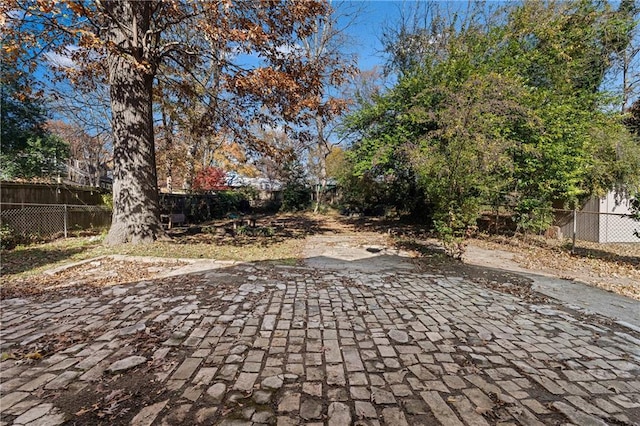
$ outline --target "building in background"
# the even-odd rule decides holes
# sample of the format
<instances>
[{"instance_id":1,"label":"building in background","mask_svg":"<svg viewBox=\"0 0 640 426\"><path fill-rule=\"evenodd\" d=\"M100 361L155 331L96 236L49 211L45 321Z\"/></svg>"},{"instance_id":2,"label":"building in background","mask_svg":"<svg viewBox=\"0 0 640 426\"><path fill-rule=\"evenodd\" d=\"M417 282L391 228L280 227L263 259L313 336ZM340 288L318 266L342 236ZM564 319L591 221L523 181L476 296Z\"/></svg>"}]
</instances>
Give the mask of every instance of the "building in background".
<instances>
[{"instance_id":1,"label":"building in background","mask_svg":"<svg viewBox=\"0 0 640 426\"><path fill-rule=\"evenodd\" d=\"M631 218L630 199L618 196L615 192L611 191L603 198L593 197L575 214L576 222L576 239L600 243L640 243L640 238L635 236L634 231L640 229L640 223ZM573 238L573 221L574 217L573 212L566 211L557 223L561 228L562 234L568 238Z\"/></svg>"}]
</instances>

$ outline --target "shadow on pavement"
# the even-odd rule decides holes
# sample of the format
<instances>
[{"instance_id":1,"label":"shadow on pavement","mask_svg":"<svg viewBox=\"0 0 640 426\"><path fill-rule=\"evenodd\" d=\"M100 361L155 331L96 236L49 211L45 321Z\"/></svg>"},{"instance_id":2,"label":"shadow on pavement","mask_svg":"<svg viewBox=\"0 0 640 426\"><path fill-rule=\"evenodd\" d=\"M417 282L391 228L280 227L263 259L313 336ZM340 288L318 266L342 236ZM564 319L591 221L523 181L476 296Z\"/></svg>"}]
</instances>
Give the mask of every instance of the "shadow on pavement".
<instances>
[{"instance_id":1,"label":"shadow on pavement","mask_svg":"<svg viewBox=\"0 0 640 426\"><path fill-rule=\"evenodd\" d=\"M1 271L0 275L7 276L5 275L17 274L49 264L54 264L60 261L71 258L75 255L91 249L92 247L87 246L83 247L66 248L62 249L58 248L45 249L37 247L30 247L11 250L2 252L1 267Z\"/></svg>"},{"instance_id":2,"label":"shadow on pavement","mask_svg":"<svg viewBox=\"0 0 640 426\"><path fill-rule=\"evenodd\" d=\"M3 301L3 392L13 386L3 398L3 420L20 425L33 418L49 425L74 424L148 425L153 424L299 424L300 418L332 424L370 424L354 420L365 410L370 419L384 418L386 424L446 425L495 424L496 419L522 424L600 424L611 417L619 424L632 424L640 418L637 410L625 410L623 404L634 404L640 358L629 335L554 305L534 305L512 296L480 288L469 281L476 275L495 282L502 272L489 268L453 263L435 275L424 271L412 258L385 248L354 247L348 251L310 256L300 266L290 265L290 259L244 263L196 261L166 276L133 283L89 288L68 287L27 299ZM597 388L610 411L581 411L587 403L579 396Z\"/></svg>"}]
</instances>

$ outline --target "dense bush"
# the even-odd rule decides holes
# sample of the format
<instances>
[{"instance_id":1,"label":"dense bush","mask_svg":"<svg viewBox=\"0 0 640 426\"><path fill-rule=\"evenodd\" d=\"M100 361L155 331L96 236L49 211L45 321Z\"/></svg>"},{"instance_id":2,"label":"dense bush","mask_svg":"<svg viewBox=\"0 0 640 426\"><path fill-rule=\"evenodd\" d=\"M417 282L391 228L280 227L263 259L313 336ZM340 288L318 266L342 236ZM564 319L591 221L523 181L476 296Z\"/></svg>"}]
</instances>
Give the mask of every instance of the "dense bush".
<instances>
[{"instance_id":1,"label":"dense bush","mask_svg":"<svg viewBox=\"0 0 640 426\"><path fill-rule=\"evenodd\" d=\"M280 209L282 211L293 212L306 210L311 206L311 190L307 187L303 185L294 183L285 186L283 190L282 201Z\"/></svg>"},{"instance_id":2,"label":"dense bush","mask_svg":"<svg viewBox=\"0 0 640 426\"><path fill-rule=\"evenodd\" d=\"M526 233L541 234L553 223L553 214L551 206L547 203L537 199L527 198L520 201L514 209L513 219L517 226L517 229Z\"/></svg>"},{"instance_id":3,"label":"dense bush","mask_svg":"<svg viewBox=\"0 0 640 426\"><path fill-rule=\"evenodd\" d=\"M2 225L0 228L0 249L6 250L10 250L14 248L18 245L20 241L20 237L16 234L14 230L7 225Z\"/></svg>"},{"instance_id":4,"label":"dense bush","mask_svg":"<svg viewBox=\"0 0 640 426\"><path fill-rule=\"evenodd\" d=\"M489 21L476 22L485 13L469 13L464 23L448 22L444 15L432 17L433 28L408 28L387 39L385 47L390 56L390 65L398 70L398 79L389 89L358 100L360 105L345 119L345 127L354 138L345 156L350 160L349 175L342 181L355 186L346 192L345 200L358 202L365 210L390 203L420 211L420 203L409 203L419 193L432 209L432 226L445 243L464 249L459 241L473 234L484 206L494 205L495 194L513 194L518 200L511 211L520 231L539 233L551 223L551 207L553 203L574 207L594 195L600 195L615 187L636 188L640 174L640 147L622 123L621 116L611 105L611 94L602 90L605 77L614 57L628 45L636 13L622 4L617 12L606 2L572 0L563 2L523 1L498 10ZM632 110L625 123L633 133L637 128ZM432 43L434 32L439 35L437 43Z\"/></svg>"},{"instance_id":5,"label":"dense bush","mask_svg":"<svg viewBox=\"0 0 640 426\"><path fill-rule=\"evenodd\" d=\"M250 200L251 192L240 190L229 190L225 191L218 191L210 194L168 195L162 195L160 201L162 214L173 214L180 213L185 214L189 223L201 223L210 220L223 218L230 214L242 214L251 212Z\"/></svg>"}]
</instances>

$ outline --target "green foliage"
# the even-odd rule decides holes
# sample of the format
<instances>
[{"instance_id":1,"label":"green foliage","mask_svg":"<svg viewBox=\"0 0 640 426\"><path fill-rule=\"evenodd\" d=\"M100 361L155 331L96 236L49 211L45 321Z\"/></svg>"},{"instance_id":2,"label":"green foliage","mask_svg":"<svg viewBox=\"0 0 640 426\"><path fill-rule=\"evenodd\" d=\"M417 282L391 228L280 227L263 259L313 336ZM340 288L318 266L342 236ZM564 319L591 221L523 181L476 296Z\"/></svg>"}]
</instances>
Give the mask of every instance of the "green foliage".
<instances>
[{"instance_id":1,"label":"green foliage","mask_svg":"<svg viewBox=\"0 0 640 426\"><path fill-rule=\"evenodd\" d=\"M160 197L161 211L166 214L173 214L180 213L185 214L189 223L202 223L214 219L219 219L227 217L230 214L238 215L240 213L247 213L250 209L250 203L245 191L240 191L228 190L226 191L220 191L210 194L193 194L185 196L172 195L170 196L165 195Z\"/></svg>"},{"instance_id":2,"label":"green foliage","mask_svg":"<svg viewBox=\"0 0 640 426\"><path fill-rule=\"evenodd\" d=\"M0 249L5 250L11 250L17 246L20 242L20 237L12 228L5 224L0 227Z\"/></svg>"},{"instance_id":3,"label":"green foliage","mask_svg":"<svg viewBox=\"0 0 640 426\"><path fill-rule=\"evenodd\" d=\"M419 178L420 185L429 201L435 206L434 220L447 225L435 228L446 229L457 237L465 236L469 229L474 227L480 211L480 205L488 200L491 193L504 191L512 170L512 164L508 153L519 141L520 129L527 126L528 110L518 105L516 100L523 95L513 80L491 73L484 75L473 75L460 85L450 86L447 81L437 82L426 96L433 101L429 104L416 106L412 110L424 115L430 114L439 125L421 137L419 148L412 150L412 161Z\"/></svg>"},{"instance_id":4,"label":"green foliage","mask_svg":"<svg viewBox=\"0 0 640 426\"><path fill-rule=\"evenodd\" d=\"M102 204L112 210L113 208L113 194L111 193L103 193L102 195L101 193L101 198Z\"/></svg>"},{"instance_id":5,"label":"green foliage","mask_svg":"<svg viewBox=\"0 0 640 426\"><path fill-rule=\"evenodd\" d=\"M483 26L469 24L447 34L446 43L438 52L419 51L423 63L403 69L396 85L348 117L346 125L358 137L347 154L351 162L350 175L340 179L353 200L364 207L385 201L384 194L391 191L398 202L405 203L421 192L421 203L429 205L434 228L454 256L464 248L460 241L473 230L482 205L495 203L496 194L509 194L518 201L513 213L519 228L526 232L542 232L551 222L550 208L553 201L575 206L592 195L599 195L613 188L637 183L640 175L640 146L632 140L619 115L606 111L611 97L599 91L605 74L615 55L628 44L629 14L623 7L618 13L602 2L586 0L561 2L525 1L522 5L506 7L498 24Z\"/></svg>"},{"instance_id":6,"label":"green foliage","mask_svg":"<svg viewBox=\"0 0 640 426\"><path fill-rule=\"evenodd\" d=\"M282 202L280 210L283 211L290 212L303 211L309 208L311 203L311 192L308 187L300 184L290 183L283 188L282 197Z\"/></svg>"},{"instance_id":7,"label":"green foliage","mask_svg":"<svg viewBox=\"0 0 640 426\"><path fill-rule=\"evenodd\" d=\"M509 67L519 66L519 72L527 77L529 84L538 88L548 89L569 94L575 91L595 93L599 90L606 71L611 65L615 53L623 49L629 41L628 35L633 23L633 16L627 9L617 13L613 11L608 3L596 0L573 0L544 2L526 1L519 7L512 8L507 16L509 21L505 28L505 34L508 38L509 46L503 57Z\"/></svg>"},{"instance_id":8,"label":"green foliage","mask_svg":"<svg viewBox=\"0 0 640 426\"><path fill-rule=\"evenodd\" d=\"M253 227L245 225L237 227L236 232L237 235L250 236L256 237L257 236L268 237L272 237L276 234L274 228L270 227Z\"/></svg>"},{"instance_id":9,"label":"green foliage","mask_svg":"<svg viewBox=\"0 0 640 426\"><path fill-rule=\"evenodd\" d=\"M285 180L282 192L282 203L280 207L281 211L293 212L307 210L311 204L311 190L307 182L304 169L298 158L293 157L284 164L283 176Z\"/></svg>"},{"instance_id":10,"label":"green foliage","mask_svg":"<svg viewBox=\"0 0 640 426\"><path fill-rule=\"evenodd\" d=\"M629 207L631 212L630 217L634 220L640 222L640 193L638 193L630 200ZM634 235L638 238L640 238L640 230L636 229L635 231L634 229Z\"/></svg>"},{"instance_id":11,"label":"green foliage","mask_svg":"<svg viewBox=\"0 0 640 426\"><path fill-rule=\"evenodd\" d=\"M249 203L248 202L245 194L231 190L219 191L215 193L214 202L208 205L208 211L210 216L206 219L225 217L228 213L236 213L244 210L244 205Z\"/></svg>"},{"instance_id":12,"label":"green foliage","mask_svg":"<svg viewBox=\"0 0 640 426\"><path fill-rule=\"evenodd\" d=\"M26 140L25 145L15 150L9 149L5 151L3 146L3 151L0 155L0 167L2 170L2 177L7 178L21 177L26 178L50 176L54 176L63 172L64 168L65 162L70 156L70 151L68 143L53 135L45 135L43 136L33 136Z\"/></svg>"},{"instance_id":13,"label":"green foliage","mask_svg":"<svg viewBox=\"0 0 640 426\"><path fill-rule=\"evenodd\" d=\"M46 116L42 100L30 94L24 77L20 76L10 75L3 70L2 74L9 81L3 81L0 99L0 139L2 146L0 153L0 174L3 178L53 176L62 171L66 160L70 155L69 144L61 139L47 132L44 128Z\"/></svg>"},{"instance_id":14,"label":"green foliage","mask_svg":"<svg viewBox=\"0 0 640 426\"><path fill-rule=\"evenodd\" d=\"M397 86L384 95L374 97L374 103L362 105L361 109L346 118L345 126L361 136L346 153L346 166L342 174L338 177L343 193L343 203L348 209L361 211L366 214L380 214L388 208L393 208L402 213L415 215L426 210L414 167L411 163L409 148L420 135L430 128L431 124L408 114L409 100L417 96L426 84L420 74L405 77L399 81Z\"/></svg>"},{"instance_id":15,"label":"green foliage","mask_svg":"<svg viewBox=\"0 0 640 426\"><path fill-rule=\"evenodd\" d=\"M0 100L0 114L2 125L0 129L3 150L14 151L26 146L28 138L42 136L46 133L43 126L46 119L46 115L41 102L28 91L27 84L24 76L9 73L3 66L2 71L3 80Z\"/></svg>"},{"instance_id":16,"label":"green foliage","mask_svg":"<svg viewBox=\"0 0 640 426\"><path fill-rule=\"evenodd\" d=\"M366 215L381 215L388 211L393 210L402 215L410 215L419 220L421 215L423 219L430 217L428 207L424 201L423 193L418 189L417 182L413 170L408 167L399 168L386 174L377 168L359 174L354 172L354 165L352 161L345 161L345 166L337 177L341 192L340 206L343 210L362 213Z\"/></svg>"},{"instance_id":17,"label":"green foliage","mask_svg":"<svg viewBox=\"0 0 640 426\"><path fill-rule=\"evenodd\" d=\"M528 233L539 234L543 232L552 224L553 218L552 208L550 203L543 200L532 198L521 199L514 209L513 215L513 219L516 224L518 229Z\"/></svg>"},{"instance_id":18,"label":"green foliage","mask_svg":"<svg viewBox=\"0 0 640 426\"><path fill-rule=\"evenodd\" d=\"M259 200L259 191L255 188L251 186L247 186L236 189L235 192L238 194L245 200L251 203L253 203Z\"/></svg>"}]
</instances>

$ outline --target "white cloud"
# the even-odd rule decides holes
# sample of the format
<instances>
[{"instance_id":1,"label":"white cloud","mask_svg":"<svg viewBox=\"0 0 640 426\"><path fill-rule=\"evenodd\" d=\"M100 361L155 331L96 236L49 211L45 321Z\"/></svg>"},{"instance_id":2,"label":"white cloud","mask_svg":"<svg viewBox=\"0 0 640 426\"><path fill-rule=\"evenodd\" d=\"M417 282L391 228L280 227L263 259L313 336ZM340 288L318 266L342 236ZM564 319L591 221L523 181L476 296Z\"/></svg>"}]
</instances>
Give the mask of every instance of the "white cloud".
<instances>
[{"instance_id":1,"label":"white cloud","mask_svg":"<svg viewBox=\"0 0 640 426\"><path fill-rule=\"evenodd\" d=\"M26 13L22 10L18 9L11 9L0 15L0 27L12 27L19 26L21 22L24 18Z\"/></svg>"},{"instance_id":2,"label":"white cloud","mask_svg":"<svg viewBox=\"0 0 640 426\"><path fill-rule=\"evenodd\" d=\"M46 52L44 55L48 63L56 67L63 68L78 68L78 66L72 58L73 51L78 50L78 46L68 46L64 48L63 53L60 53L52 51Z\"/></svg>"},{"instance_id":3,"label":"white cloud","mask_svg":"<svg viewBox=\"0 0 640 426\"><path fill-rule=\"evenodd\" d=\"M304 49L300 45L292 43L284 43L278 46L274 49L284 57L288 57L291 56L295 57L302 53Z\"/></svg>"}]
</instances>

